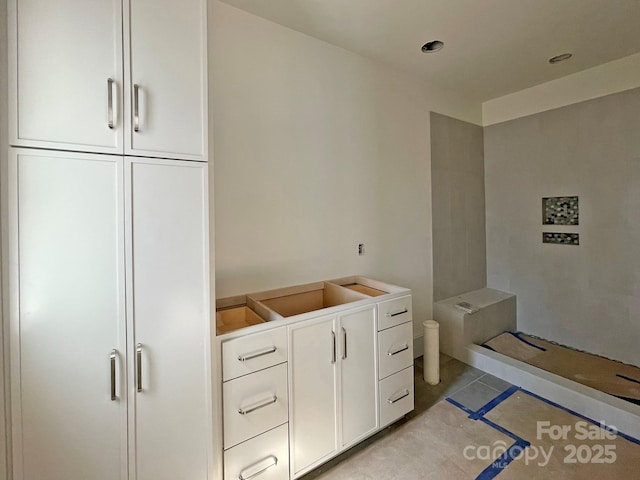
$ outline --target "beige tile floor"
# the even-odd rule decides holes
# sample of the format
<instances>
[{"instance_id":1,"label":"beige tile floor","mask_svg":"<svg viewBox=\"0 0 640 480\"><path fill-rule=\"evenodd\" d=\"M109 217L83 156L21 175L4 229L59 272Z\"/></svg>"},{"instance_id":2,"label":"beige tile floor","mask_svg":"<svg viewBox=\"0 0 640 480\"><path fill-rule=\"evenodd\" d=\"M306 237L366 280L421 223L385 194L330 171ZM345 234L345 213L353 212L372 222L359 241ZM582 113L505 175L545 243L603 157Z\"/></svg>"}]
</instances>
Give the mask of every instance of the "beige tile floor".
<instances>
[{"instance_id":1,"label":"beige tile floor","mask_svg":"<svg viewBox=\"0 0 640 480\"><path fill-rule=\"evenodd\" d=\"M522 391L513 391L510 384L448 357L441 356L441 383L435 387L425 384L422 378L422 358L416 360L415 377L416 410L404 418L302 478L306 480L351 480L492 479L585 479L598 478L625 479L640 478L640 446L619 436L614 438L580 439L583 430L593 436L604 437L604 431L590 423L578 424L582 419ZM500 395L507 397L479 419L469 418L469 411L475 411ZM505 465L502 453L512 445L528 445L517 440L529 445L520 456ZM567 434L557 439L537 424L549 421L549 427L564 428Z\"/></svg>"}]
</instances>

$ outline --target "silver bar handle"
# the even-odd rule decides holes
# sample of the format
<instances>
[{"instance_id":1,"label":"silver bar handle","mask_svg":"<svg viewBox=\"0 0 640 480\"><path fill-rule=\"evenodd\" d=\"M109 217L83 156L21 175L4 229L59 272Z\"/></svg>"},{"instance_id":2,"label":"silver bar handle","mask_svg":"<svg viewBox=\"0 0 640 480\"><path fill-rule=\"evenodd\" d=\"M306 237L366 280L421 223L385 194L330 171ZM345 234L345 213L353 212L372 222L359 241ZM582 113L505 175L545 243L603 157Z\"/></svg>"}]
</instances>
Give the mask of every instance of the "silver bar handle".
<instances>
[{"instance_id":1,"label":"silver bar handle","mask_svg":"<svg viewBox=\"0 0 640 480\"><path fill-rule=\"evenodd\" d=\"M114 127L113 99L113 86L114 82L112 78L108 78L107 82L108 96L108 128L113 129Z\"/></svg>"},{"instance_id":2,"label":"silver bar handle","mask_svg":"<svg viewBox=\"0 0 640 480\"><path fill-rule=\"evenodd\" d=\"M117 401L116 384L116 366L117 350L113 349L110 354L110 392L112 401Z\"/></svg>"},{"instance_id":3,"label":"silver bar handle","mask_svg":"<svg viewBox=\"0 0 640 480\"><path fill-rule=\"evenodd\" d=\"M343 335L343 351L342 360L347 359L347 333L344 327L341 327Z\"/></svg>"},{"instance_id":4,"label":"silver bar handle","mask_svg":"<svg viewBox=\"0 0 640 480\"><path fill-rule=\"evenodd\" d=\"M410 392L408 389L404 389L404 391L398 396L394 398L392 397L388 399L389 404L393 404L406 397L409 396Z\"/></svg>"},{"instance_id":5,"label":"silver bar handle","mask_svg":"<svg viewBox=\"0 0 640 480\"><path fill-rule=\"evenodd\" d=\"M272 398L271 398L263 402L260 402L251 406L248 408L242 408L242 407L237 410L240 415L245 415L275 403L277 402L277 396L273 394Z\"/></svg>"},{"instance_id":6,"label":"silver bar handle","mask_svg":"<svg viewBox=\"0 0 640 480\"><path fill-rule=\"evenodd\" d=\"M243 354L241 354L237 357L239 361L243 362L266 355L277 352L277 346L271 346L264 349L262 349Z\"/></svg>"},{"instance_id":7,"label":"silver bar handle","mask_svg":"<svg viewBox=\"0 0 640 480\"><path fill-rule=\"evenodd\" d=\"M385 317L393 317L407 313L408 313L408 308L407 310L406 308L401 311L394 313L387 312L385 315L387 316Z\"/></svg>"},{"instance_id":8,"label":"silver bar handle","mask_svg":"<svg viewBox=\"0 0 640 480\"><path fill-rule=\"evenodd\" d=\"M136 346L136 376L137 392L142 392L142 344L138 343Z\"/></svg>"},{"instance_id":9,"label":"silver bar handle","mask_svg":"<svg viewBox=\"0 0 640 480\"><path fill-rule=\"evenodd\" d=\"M334 364L336 363L337 359L336 337L335 333L332 329L331 335L332 334L333 349L332 350L332 359L331 363Z\"/></svg>"},{"instance_id":10,"label":"silver bar handle","mask_svg":"<svg viewBox=\"0 0 640 480\"><path fill-rule=\"evenodd\" d=\"M388 351L388 356L393 356L400 353L405 351L409 349L409 348L408 344L404 344L403 346L396 350L392 351Z\"/></svg>"},{"instance_id":11,"label":"silver bar handle","mask_svg":"<svg viewBox=\"0 0 640 480\"><path fill-rule=\"evenodd\" d=\"M278 459L275 455L270 455L265 458L249 466L242 470L238 476L238 480L248 480L255 477L259 475L278 464Z\"/></svg>"},{"instance_id":12,"label":"silver bar handle","mask_svg":"<svg viewBox=\"0 0 640 480\"><path fill-rule=\"evenodd\" d=\"M140 88L138 84L133 84L134 92L134 129L135 133L140 131L139 108L139 88Z\"/></svg>"}]
</instances>

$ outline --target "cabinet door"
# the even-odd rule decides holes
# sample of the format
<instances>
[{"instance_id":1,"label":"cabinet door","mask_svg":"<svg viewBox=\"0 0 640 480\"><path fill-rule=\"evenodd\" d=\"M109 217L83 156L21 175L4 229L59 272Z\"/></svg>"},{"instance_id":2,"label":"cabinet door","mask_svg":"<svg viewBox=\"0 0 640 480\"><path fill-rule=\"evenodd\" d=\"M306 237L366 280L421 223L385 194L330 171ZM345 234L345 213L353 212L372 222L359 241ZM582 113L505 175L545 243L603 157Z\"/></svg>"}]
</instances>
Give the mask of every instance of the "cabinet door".
<instances>
[{"instance_id":1,"label":"cabinet door","mask_svg":"<svg viewBox=\"0 0 640 480\"><path fill-rule=\"evenodd\" d=\"M10 0L10 94L11 104L10 141L13 145L105 153L122 153L122 89L123 83L122 60L122 9L120 0Z\"/></svg>"},{"instance_id":2,"label":"cabinet door","mask_svg":"<svg viewBox=\"0 0 640 480\"><path fill-rule=\"evenodd\" d=\"M208 318L208 247L207 164L191 162L133 159L126 158L127 209L131 216L127 222L129 291L128 318L131 335L130 352L135 352L135 362L131 362L131 396L134 409L130 413L131 450L130 455L130 468L137 480L207 479L211 448L210 358L210 331Z\"/></svg>"},{"instance_id":3,"label":"cabinet door","mask_svg":"<svg viewBox=\"0 0 640 480\"><path fill-rule=\"evenodd\" d=\"M364 308L348 312L339 317L339 336L341 371L340 379L341 417L341 446L345 447L358 441L375 431L377 427L377 386L376 363L376 333L375 304Z\"/></svg>"},{"instance_id":4,"label":"cabinet door","mask_svg":"<svg viewBox=\"0 0 640 480\"><path fill-rule=\"evenodd\" d=\"M14 480L27 480L114 480L126 478L126 365L124 287L124 235L122 173L122 158L14 149L10 153L11 296L11 359Z\"/></svg>"},{"instance_id":5,"label":"cabinet door","mask_svg":"<svg viewBox=\"0 0 640 480\"><path fill-rule=\"evenodd\" d=\"M335 321L334 317L325 318L306 321L290 327L290 404L291 458L293 474L297 475L308 470L338 450L337 438L336 377L337 359Z\"/></svg>"},{"instance_id":6,"label":"cabinet door","mask_svg":"<svg viewBox=\"0 0 640 480\"><path fill-rule=\"evenodd\" d=\"M128 0L129 9L124 14L131 28L125 29L125 36L130 47L126 53L130 58L125 62L131 103L128 107L127 121L130 125L125 148L127 154L158 157L198 160L206 160L207 87L206 74L206 0Z\"/></svg>"}]
</instances>

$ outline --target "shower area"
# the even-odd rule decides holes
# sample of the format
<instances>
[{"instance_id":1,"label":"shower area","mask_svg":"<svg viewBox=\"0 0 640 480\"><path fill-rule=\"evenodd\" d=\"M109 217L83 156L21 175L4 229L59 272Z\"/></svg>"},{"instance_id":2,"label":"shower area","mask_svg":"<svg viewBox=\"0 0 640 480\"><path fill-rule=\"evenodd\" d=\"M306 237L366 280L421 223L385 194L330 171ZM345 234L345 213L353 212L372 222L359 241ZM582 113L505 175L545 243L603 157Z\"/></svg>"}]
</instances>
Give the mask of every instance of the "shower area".
<instances>
[{"instance_id":1,"label":"shower area","mask_svg":"<svg viewBox=\"0 0 640 480\"><path fill-rule=\"evenodd\" d=\"M468 363L513 381L551 390L566 403L621 423L638 422L640 393L640 197L640 136L636 135L640 119L640 88L622 92L481 128L436 114L431 114L434 311L439 302L486 287L515 295L517 318L515 328L493 334L468 349ZM460 313L471 319L476 313Z\"/></svg>"}]
</instances>

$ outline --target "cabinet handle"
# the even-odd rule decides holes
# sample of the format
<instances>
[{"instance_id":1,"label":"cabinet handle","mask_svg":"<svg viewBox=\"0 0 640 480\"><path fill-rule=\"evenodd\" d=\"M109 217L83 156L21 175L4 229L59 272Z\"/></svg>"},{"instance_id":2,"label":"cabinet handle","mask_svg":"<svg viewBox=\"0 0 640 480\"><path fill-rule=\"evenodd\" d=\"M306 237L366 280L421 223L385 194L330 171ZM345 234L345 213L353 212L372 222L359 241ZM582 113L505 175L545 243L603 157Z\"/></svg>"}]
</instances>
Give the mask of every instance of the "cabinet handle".
<instances>
[{"instance_id":1,"label":"cabinet handle","mask_svg":"<svg viewBox=\"0 0 640 480\"><path fill-rule=\"evenodd\" d=\"M110 387L111 400L113 401L117 400L116 387L116 364L117 350L113 349L110 354Z\"/></svg>"},{"instance_id":2,"label":"cabinet handle","mask_svg":"<svg viewBox=\"0 0 640 480\"><path fill-rule=\"evenodd\" d=\"M272 398L271 398L266 401L255 404L246 409L241 407L237 410L240 415L245 415L275 403L277 402L277 396L273 394Z\"/></svg>"},{"instance_id":3,"label":"cabinet handle","mask_svg":"<svg viewBox=\"0 0 640 480\"><path fill-rule=\"evenodd\" d=\"M136 362L137 392L142 392L142 346L140 342L136 346Z\"/></svg>"},{"instance_id":4,"label":"cabinet handle","mask_svg":"<svg viewBox=\"0 0 640 480\"><path fill-rule=\"evenodd\" d=\"M114 82L112 78L108 78L107 82L108 94L108 128L113 129L114 127L113 101L113 86Z\"/></svg>"},{"instance_id":5,"label":"cabinet handle","mask_svg":"<svg viewBox=\"0 0 640 480\"><path fill-rule=\"evenodd\" d=\"M410 392L408 389L404 389L404 390L401 395L397 396L399 397L393 398L393 397L388 399L389 404L393 404L406 397L409 396Z\"/></svg>"},{"instance_id":6,"label":"cabinet handle","mask_svg":"<svg viewBox=\"0 0 640 480\"><path fill-rule=\"evenodd\" d=\"M342 327L343 339L343 351L342 360L347 359L347 333L344 327Z\"/></svg>"},{"instance_id":7,"label":"cabinet handle","mask_svg":"<svg viewBox=\"0 0 640 480\"><path fill-rule=\"evenodd\" d=\"M239 361L243 362L266 355L277 352L277 346L272 346L262 349L243 354L241 354L237 357Z\"/></svg>"},{"instance_id":8,"label":"cabinet handle","mask_svg":"<svg viewBox=\"0 0 640 480\"><path fill-rule=\"evenodd\" d=\"M393 356L409 349L409 348L408 344L405 344L405 345L394 351L388 351L388 356Z\"/></svg>"},{"instance_id":9,"label":"cabinet handle","mask_svg":"<svg viewBox=\"0 0 640 480\"><path fill-rule=\"evenodd\" d=\"M406 308L401 311L394 313L387 312L385 315L387 316L385 317L393 317L407 313L408 313L408 308L407 310Z\"/></svg>"},{"instance_id":10,"label":"cabinet handle","mask_svg":"<svg viewBox=\"0 0 640 480\"><path fill-rule=\"evenodd\" d=\"M278 459L275 455L270 455L265 458L249 466L242 470L238 476L238 480L248 480L255 477L259 475L278 464Z\"/></svg>"},{"instance_id":11,"label":"cabinet handle","mask_svg":"<svg viewBox=\"0 0 640 480\"><path fill-rule=\"evenodd\" d=\"M138 84L134 84L133 89L134 87L134 130L135 132L139 132L140 128L139 113L139 86Z\"/></svg>"},{"instance_id":12,"label":"cabinet handle","mask_svg":"<svg viewBox=\"0 0 640 480\"><path fill-rule=\"evenodd\" d=\"M332 359L331 363L334 364L336 363L337 359L336 337L335 333L332 329L331 335L332 334L333 349L332 352Z\"/></svg>"}]
</instances>

